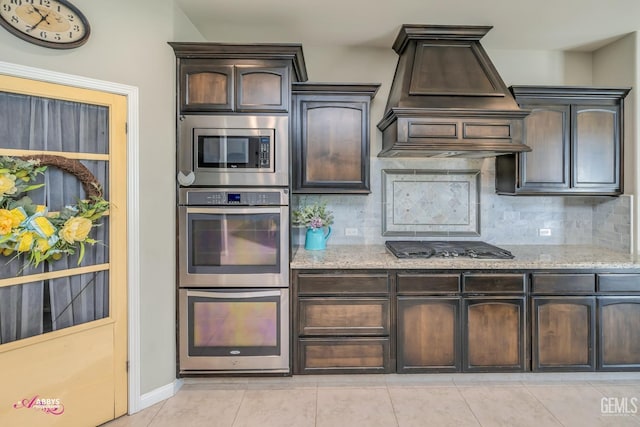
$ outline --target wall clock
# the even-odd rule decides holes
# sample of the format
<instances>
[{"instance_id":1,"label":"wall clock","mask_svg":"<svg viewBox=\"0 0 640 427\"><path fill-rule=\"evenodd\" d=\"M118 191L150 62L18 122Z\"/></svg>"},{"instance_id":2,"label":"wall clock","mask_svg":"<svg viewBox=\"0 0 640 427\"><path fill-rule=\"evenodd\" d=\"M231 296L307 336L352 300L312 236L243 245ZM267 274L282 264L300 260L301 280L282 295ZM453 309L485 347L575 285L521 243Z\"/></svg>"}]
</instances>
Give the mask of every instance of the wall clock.
<instances>
[{"instance_id":1,"label":"wall clock","mask_svg":"<svg viewBox=\"0 0 640 427\"><path fill-rule=\"evenodd\" d=\"M87 19L74 5L64 0L0 0L0 25L19 38L43 47L59 49L69 49L78 47L86 43L90 34L90 27Z\"/></svg>"}]
</instances>

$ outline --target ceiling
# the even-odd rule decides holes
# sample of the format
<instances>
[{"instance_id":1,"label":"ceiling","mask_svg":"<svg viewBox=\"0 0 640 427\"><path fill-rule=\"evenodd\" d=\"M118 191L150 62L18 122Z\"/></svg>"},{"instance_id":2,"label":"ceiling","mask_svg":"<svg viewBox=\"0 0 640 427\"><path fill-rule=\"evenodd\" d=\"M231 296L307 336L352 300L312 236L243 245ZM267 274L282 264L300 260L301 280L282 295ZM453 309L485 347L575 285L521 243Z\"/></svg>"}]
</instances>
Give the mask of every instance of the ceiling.
<instances>
[{"instance_id":1,"label":"ceiling","mask_svg":"<svg viewBox=\"0 0 640 427\"><path fill-rule=\"evenodd\" d=\"M305 45L335 45L381 47L390 48L402 24L483 25L490 25L494 28L481 40L486 48L503 49L568 50L591 51L640 28L640 0L399 0L382 2L367 0L174 0L207 41L215 42L232 42L243 43L264 42L301 43Z\"/></svg>"}]
</instances>

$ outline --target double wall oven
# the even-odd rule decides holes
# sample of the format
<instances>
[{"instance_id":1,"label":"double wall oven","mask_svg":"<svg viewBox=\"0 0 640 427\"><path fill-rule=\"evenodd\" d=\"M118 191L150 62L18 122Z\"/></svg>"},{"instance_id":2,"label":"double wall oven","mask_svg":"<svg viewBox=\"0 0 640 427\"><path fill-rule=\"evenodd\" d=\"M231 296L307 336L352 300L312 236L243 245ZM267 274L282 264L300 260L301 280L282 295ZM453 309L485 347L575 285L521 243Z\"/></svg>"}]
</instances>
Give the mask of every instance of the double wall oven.
<instances>
[{"instance_id":1,"label":"double wall oven","mask_svg":"<svg viewBox=\"0 0 640 427\"><path fill-rule=\"evenodd\" d=\"M178 215L178 274L179 370L182 375L209 373L289 373L289 203L288 178L282 181L281 168L288 174L288 117L218 117L204 116L197 119L189 118L185 120L190 130L182 129L179 139L178 162L179 166Z\"/></svg>"}]
</instances>

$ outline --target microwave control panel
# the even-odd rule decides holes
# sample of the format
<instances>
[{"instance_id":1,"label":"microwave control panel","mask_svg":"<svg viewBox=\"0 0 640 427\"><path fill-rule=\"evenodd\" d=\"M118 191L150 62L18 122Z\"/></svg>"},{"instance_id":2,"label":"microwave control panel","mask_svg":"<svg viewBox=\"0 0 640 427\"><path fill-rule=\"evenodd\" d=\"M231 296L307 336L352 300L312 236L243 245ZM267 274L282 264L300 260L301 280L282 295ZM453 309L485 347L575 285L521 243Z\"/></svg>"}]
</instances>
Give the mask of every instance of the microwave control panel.
<instances>
[{"instance_id":1,"label":"microwave control panel","mask_svg":"<svg viewBox=\"0 0 640 427\"><path fill-rule=\"evenodd\" d=\"M270 138L266 137L260 137L259 152L259 163L258 168L271 168L270 159L270 150L271 142Z\"/></svg>"}]
</instances>

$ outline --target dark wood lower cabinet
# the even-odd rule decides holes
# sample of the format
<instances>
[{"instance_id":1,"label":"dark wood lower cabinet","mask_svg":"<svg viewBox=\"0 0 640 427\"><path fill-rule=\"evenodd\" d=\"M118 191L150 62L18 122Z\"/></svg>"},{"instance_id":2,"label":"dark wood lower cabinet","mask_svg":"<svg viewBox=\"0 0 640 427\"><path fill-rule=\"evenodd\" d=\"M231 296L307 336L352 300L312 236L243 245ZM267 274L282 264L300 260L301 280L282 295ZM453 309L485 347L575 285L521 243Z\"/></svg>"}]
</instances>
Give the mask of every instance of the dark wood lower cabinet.
<instances>
[{"instance_id":1,"label":"dark wood lower cabinet","mask_svg":"<svg viewBox=\"0 0 640 427\"><path fill-rule=\"evenodd\" d=\"M395 371L392 360L392 314L390 300L390 280L387 272L363 271L343 271L318 270L311 272L294 271L293 277L294 349L294 360L293 373L300 374L341 373L387 373Z\"/></svg>"},{"instance_id":2,"label":"dark wood lower cabinet","mask_svg":"<svg viewBox=\"0 0 640 427\"><path fill-rule=\"evenodd\" d=\"M337 338L302 338L298 340L297 356L295 373L304 374L329 373L388 373L393 372L390 360L390 338Z\"/></svg>"},{"instance_id":3,"label":"dark wood lower cabinet","mask_svg":"<svg viewBox=\"0 0 640 427\"><path fill-rule=\"evenodd\" d=\"M595 371L595 361L596 301L595 297L532 297L532 370L537 371Z\"/></svg>"},{"instance_id":4,"label":"dark wood lower cabinet","mask_svg":"<svg viewBox=\"0 0 640 427\"><path fill-rule=\"evenodd\" d=\"M463 352L463 370L469 372L504 371L524 371L526 367L525 346L526 335L525 326L525 296L501 298L497 297L463 298L464 327Z\"/></svg>"},{"instance_id":5,"label":"dark wood lower cabinet","mask_svg":"<svg viewBox=\"0 0 640 427\"><path fill-rule=\"evenodd\" d=\"M455 372L460 371L461 365L460 342L460 298L400 296L397 300L397 371L401 373L422 372Z\"/></svg>"},{"instance_id":6,"label":"dark wood lower cabinet","mask_svg":"<svg viewBox=\"0 0 640 427\"><path fill-rule=\"evenodd\" d=\"M353 373L503 372L546 371L640 371L640 275L636 269L625 273L589 271L585 270L513 272L479 271L443 271L319 270L293 270L293 374Z\"/></svg>"},{"instance_id":7,"label":"dark wood lower cabinet","mask_svg":"<svg viewBox=\"0 0 640 427\"><path fill-rule=\"evenodd\" d=\"M640 296L632 297L604 296L598 298L599 330L599 358L598 369L603 370L640 370Z\"/></svg>"},{"instance_id":8,"label":"dark wood lower cabinet","mask_svg":"<svg viewBox=\"0 0 640 427\"><path fill-rule=\"evenodd\" d=\"M332 335L336 336L345 335L351 336L366 335L381 335L388 336L390 327L389 310L389 298L300 298L298 305L298 331L304 336L321 335Z\"/></svg>"}]
</instances>

